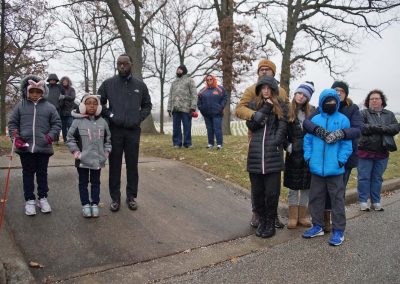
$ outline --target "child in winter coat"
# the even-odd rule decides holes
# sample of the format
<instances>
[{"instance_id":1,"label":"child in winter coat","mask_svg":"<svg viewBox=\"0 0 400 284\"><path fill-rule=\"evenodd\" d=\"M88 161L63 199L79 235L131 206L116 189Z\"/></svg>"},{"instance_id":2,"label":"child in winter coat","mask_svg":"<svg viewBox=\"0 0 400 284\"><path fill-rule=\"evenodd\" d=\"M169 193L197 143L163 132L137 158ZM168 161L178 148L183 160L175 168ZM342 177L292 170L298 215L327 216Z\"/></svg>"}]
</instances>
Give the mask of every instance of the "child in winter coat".
<instances>
[{"instance_id":1,"label":"child in winter coat","mask_svg":"<svg viewBox=\"0 0 400 284\"><path fill-rule=\"evenodd\" d=\"M52 143L56 138L61 128L61 120L55 107L47 101L48 91L44 81L36 75L29 75L21 81L21 89L22 100L14 109L11 115L8 124L10 138L16 136L14 143L16 148L16 153L20 156L22 168L24 197L25 197L25 215L32 216L36 214L36 205L39 207L43 213L51 213L51 207L47 200L48 194L48 183L47 174L48 164L50 156L54 154ZM34 192L34 178L36 174L38 202L36 204Z\"/></svg>"},{"instance_id":2,"label":"child in winter coat","mask_svg":"<svg viewBox=\"0 0 400 284\"><path fill-rule=\"evenodd\" d=\"M344 237L344 233L346 222L344 192L345 188L343 178L345 170L344 166L352 152L352 140L338 140L337 142L329 144L319 137L308 133L304 138L304 159L309 165L310 171L312 175L311 179L309 207L312 219L313 227L303 233L303 238L312 238L318 236L324 235L324 217L326 193L330 195L332 206L332 235L329 244L336 246L342 244ZM321 94L319 98L319 109L320 113L311 119L313 123L319 126L324 135L328 135L331 133L340 132L350 127L350 122L348 118L338 111L340 104L339 96L336 90L332 89L325 89Z\"/></svg>"},{"instance_id":3,"label":"child in winter coat","mask_svg":"<svg viewBox=\"0 0 400 284\"><path fill-rule=\"evenodd\" d=\"M99 97L94 95L85 95L79 106L79 113L73 110L72 114L75 118L67 134L67 145L70 151L74 156L79 178L79 190L82 207L82 215L85 217L99 217L99 209L98 205L100 200L100 180L101 168L105 166L105 163L111 150L111 134L107 123L100 115L102 108ZM89 178L91 185L91 201L89 197L88 188Z\"/></svg>"},{"instance_id":4,"label":"child in winter coat","mask_svg":"<svg viewBox=\"0 0 400 284\"><path fill-rule=\"evenodd\" d=\"M263 238L268 238L275 235L275 221L280 193L281 179L281 172L284 168L283 155L283 144L285 140L287 123L287 109L286 104L279 99L279 89L275 79L269 76L260 77L256 85L256 98L250 102L248 107L256 111L250 120L246 122L247 125L252 134L249 144L247 167L249 173L254 209L260 219L259 225L256 231L256 236Z\"/></svg>"},{"instance_id":5,"label":"child in winter coat","mask_svg":"<svg viewBox=\"0 0 400 284\"><path fill-rule=\"evenodd\" d=\"M314 107L309 104L311 98L314 91L314 86L312 82L304 82L295 90L294 97L290 106L288 118L288 126L286 148L284 179L284 185L289 189L288 192L289 218L287 228L294 229L299 225L311 227L311 223L308 216L308 205L311 176L310 172L303 158L303 140L305 133L303 130L303 121L314 111Z\"/></svg>"}]
</instances>

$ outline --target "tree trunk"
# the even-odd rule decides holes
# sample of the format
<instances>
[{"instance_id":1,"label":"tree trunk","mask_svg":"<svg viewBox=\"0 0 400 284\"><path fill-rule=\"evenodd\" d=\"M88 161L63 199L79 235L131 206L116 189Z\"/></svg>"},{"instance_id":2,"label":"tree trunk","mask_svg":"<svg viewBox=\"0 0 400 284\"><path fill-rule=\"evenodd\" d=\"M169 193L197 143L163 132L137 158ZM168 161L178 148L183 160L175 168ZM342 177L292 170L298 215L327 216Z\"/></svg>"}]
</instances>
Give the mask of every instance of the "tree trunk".
<instances>
[{"instance_id":1,"label":"tree trunk","mask_svg":"<svg viewBox=\"0 0 400 284\"><path fill-rule=\"evenodd\" d=\"M108 6L115 21L115 23L121 36L122 41L127 54L129 54L133 61L132 70L132 74L142 79L142 66L143 68L142 55L143 41L142 34L143 32L140 28L140 10L135 9L135 20L139 19L139 21L136 21L134 26L135 36L135 41L134 41L125 17L121 8L118 1L110 0L106 0ZM150 133L154 134L157 133L152 116L150 114L141 124L141 128L143 133Z\"/></svg>"},{"instance_id":2,"label":"tree trunk","mask_svg":"<svg viewBox=\"0 0 400 284\"><path fill-rule=\"evenodd\" d=\"M231 135L230 122L231 114L230 109L231 95L233 87L233 31L234 27L233 18L233 0L221 0L221 7L217 9L217 13L218 19L221 42L222 71L223 77L223 85L227 93L228 98L227 103L224 109L223 128L223 135Z\"/></svg>"},{"instance_id":3,"label":"tree trunk","mask_svg":"<svg viewBox=\"0 0 400 284\"><path fill-rule=\"evenodd\" d=\"M5 134L6 126L6 88L7 82L5 72L5 61L4 63L5 57L5 19L6 11L5 13L6 5L5 0L2 0L1 5L1 22L0 26L1 30L0 43L0 114L1 112L0 121L0 135Z\"/></svg>"}]
</instances>

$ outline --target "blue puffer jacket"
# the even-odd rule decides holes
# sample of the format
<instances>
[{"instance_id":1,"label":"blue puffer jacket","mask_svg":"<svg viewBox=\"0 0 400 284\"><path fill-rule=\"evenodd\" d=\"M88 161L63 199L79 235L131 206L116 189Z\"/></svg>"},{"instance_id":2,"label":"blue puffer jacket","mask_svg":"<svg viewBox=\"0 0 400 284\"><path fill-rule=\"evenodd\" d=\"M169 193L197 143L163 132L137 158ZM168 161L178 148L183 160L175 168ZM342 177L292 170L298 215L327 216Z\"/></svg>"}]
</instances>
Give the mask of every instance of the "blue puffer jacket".
<instances>
[{"instance_id":1,"label":"blue puffer jacket","mask_svg":"<svg viewBox=\"0 0 400 284\"><path fill-rule=\"evenodd\" d=\"M352 140L340 140L337 142L332 144L328 144L323 140L318 137L308 133L304 138L304 157L305 161L309 161L310 172L313 174L325 177L326 176L335 176L343 174L346 168L338 166L340 161L343 165L346 163L352 152ZM320 114L313 117L311 121L315 124L329 131L333 131L350 127L349 119L338 111L340 104L340 99L335 89L326 89L321 94L319 98L319 108ZM335 113L329 115L322 110L323 103L327 97L333 97L336 99L338 108Z\"/></svg>"},{"instance_id":2,"label":"blue puffer jacket","mask_svg":"<svg viewBox=\"0 0 400 284\"><path fill-rule=\"evenodd\" d=\"M198 95L198 100L197 104L198 108L203 116L211 117L210 116L222 115L225 105L227 102L227 95L225 89L221 86L215 84L216 87L206 87L201 90Z\"/></svg>"}]
</instances>

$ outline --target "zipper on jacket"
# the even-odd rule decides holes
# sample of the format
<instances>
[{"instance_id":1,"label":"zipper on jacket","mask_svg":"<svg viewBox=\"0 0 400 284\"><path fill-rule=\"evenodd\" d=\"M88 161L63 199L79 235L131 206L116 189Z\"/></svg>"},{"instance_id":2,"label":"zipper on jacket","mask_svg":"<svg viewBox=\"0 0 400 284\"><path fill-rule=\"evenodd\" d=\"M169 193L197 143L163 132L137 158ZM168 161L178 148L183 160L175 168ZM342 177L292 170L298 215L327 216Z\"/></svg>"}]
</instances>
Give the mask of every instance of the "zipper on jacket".
<instances>
[{"instance_id":1,"label":"zipper on jacket","mask_svg":"<svg viewBox=\"0 0 400 284\"><path fill-rule=\"evenodd\" d=\"M93 140L92 139L90 131L90 128L87 129L88 133L89 140Z\"/></svg>"},{"instance_id":2,"label":"zipper on jacket","mask_svg":"<svg viewBox=\"0 0 400 284\"><path fill-rule=\"evenodd\" d=\"M325 150L326 144L324 140L323 141L323 154L322 169L322 176L324 176L325 158L325 152L326 148ZM329 117L327 117L326 122L326 130L328 130L328 123Z\"/></svg>"},{"instance_id":3,"label":"zipper on jacket","mask_svg":"<svg viewBox=\"0 0 400 284\"><path fill-rule=\"evenodd\" d=\"M267 128L267 126L265 123L263 136L262 143L262 174L265 174L265 165L264 160L265 162L264 157L265 147L264 143L265 145L265 140Z\"/></svg>"},{"instance_id":4,"label":"zipper on jacket","mask_svg":"<svg viewBox=\"0 0 400 284\"><path fill-rule=\"evenodd\" d=\"M33 129L32 128L33 132L33 140L32 151L31 149L32 153L34 153L35 143L36 140L35 135L36 118L36 111L37 103L38 102L34 103L34 110L33 123L33 127L32 125Z\"/></svg>"}]
</instances>

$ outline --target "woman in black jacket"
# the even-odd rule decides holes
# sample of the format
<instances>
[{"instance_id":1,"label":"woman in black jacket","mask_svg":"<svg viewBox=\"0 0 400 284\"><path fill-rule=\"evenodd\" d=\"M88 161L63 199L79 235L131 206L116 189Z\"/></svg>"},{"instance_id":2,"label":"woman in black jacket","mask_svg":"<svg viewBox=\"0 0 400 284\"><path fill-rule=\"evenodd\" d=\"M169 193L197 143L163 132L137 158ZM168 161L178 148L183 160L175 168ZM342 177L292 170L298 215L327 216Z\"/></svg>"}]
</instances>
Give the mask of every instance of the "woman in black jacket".
<instances>
[{"instance_id":1,"label":"woman in black jacket","mask_svg":"<svg viewBox=\"0 0 400 284\"><path fill-rule=\"evenodd\" d=\"M286 135L287 119L287 107L278 97L279 91L276 81L273 77L265 76L259 79L256 85L256 97L254 101L250 102L249 108L256 110L251 120L246 123L252 134L249 144L247 167L249 173L254 209L260 218L260 222L256 232L256 236L264 238L272 237L275 233L275 221L280 192L281 180L281 172L284 168L283 155L283 144Z\"/></svg>"},{"instance_id":2,"label":"woman in black jacket","mask_svg":"<svg viewBox=\"0 0 400 284\"><path fill-rule=\"evenodd\" d=\"M386 98L381 90L371 90L366 98L364 104L367 109L361 111L364 124L362 128L362 136L359 142L357 154L359 158L358 167L358 189L360 208L361 211L369 211L368 198L371 198L371 208L377 211L383 211L380 202L380 196L384 172L387 166L390 151L396 151L397 149L393 136L399 133L400 129L399 124L394 115L391 111L385 109L386 105Z\"/></svg>"},{"instance_id":3,"label":"woman in black jacket","mask_svg":"<svg viewBox=\"0 0 400 284\"><path fill-rule=\"evenodd\" d=\"M304 82L295 90L294 97L289 109L288 122L287 139L285 147L286 151L284 178L284 186L288 188L289 219L287 228L292 229L296 228L298 224L303 226L310 227L312 225L308 217L308 206L311 175L309 169L304 160L303 141L305 133L303 129L303 121L310 116L314 109L309 103L314 91L314 86L312 82Z\"/></svg>"}]
</instances>

